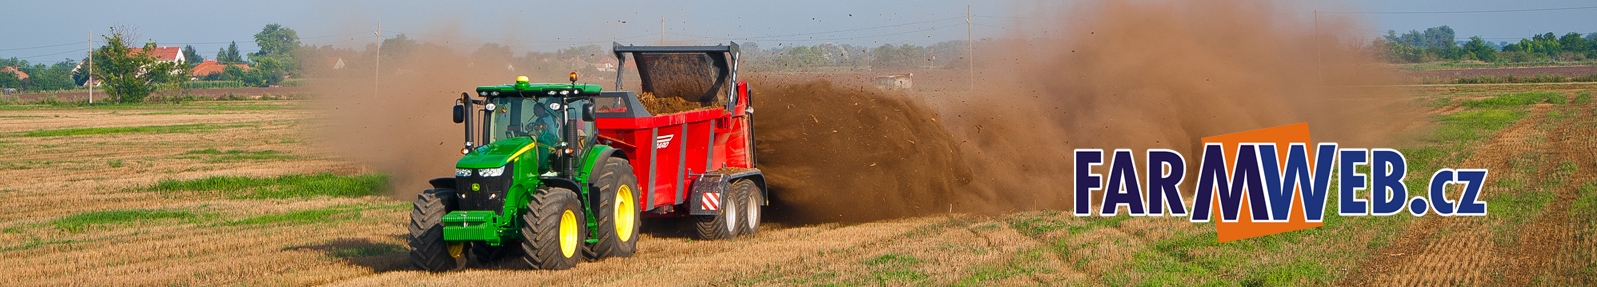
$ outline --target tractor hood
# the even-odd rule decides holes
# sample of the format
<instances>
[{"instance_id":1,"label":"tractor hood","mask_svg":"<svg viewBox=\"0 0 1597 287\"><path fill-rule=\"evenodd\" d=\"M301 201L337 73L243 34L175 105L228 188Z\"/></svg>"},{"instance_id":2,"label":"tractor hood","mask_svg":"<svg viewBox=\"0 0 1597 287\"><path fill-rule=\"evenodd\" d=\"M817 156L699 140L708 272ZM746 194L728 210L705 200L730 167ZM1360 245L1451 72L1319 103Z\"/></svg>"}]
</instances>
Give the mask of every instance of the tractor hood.
<instances>
[{"instance_id":1,"label":"tractor hood","mask_svg":"<svg viewBox=\"0 0 1597 287\"><path fill-rule=\"evenodd\" d=\"M525 137L516 137L498 141L475 149L463 156L457 163L457 168L493 168L503 166L517 157L527 157L534 160L538 157L538 153L534 151L536 146L532 139Z\"/></svg>"}]
</instances>

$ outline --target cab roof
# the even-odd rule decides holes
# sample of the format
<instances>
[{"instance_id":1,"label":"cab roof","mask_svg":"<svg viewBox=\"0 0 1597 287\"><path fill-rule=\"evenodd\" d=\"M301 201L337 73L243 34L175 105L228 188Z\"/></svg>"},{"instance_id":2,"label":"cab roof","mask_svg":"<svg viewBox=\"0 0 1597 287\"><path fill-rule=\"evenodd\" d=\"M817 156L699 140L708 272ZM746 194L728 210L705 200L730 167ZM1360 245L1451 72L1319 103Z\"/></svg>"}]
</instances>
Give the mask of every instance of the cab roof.
<instances>
[{"instance_id":1,"label":"cab roof","mask_svg":"<svg viewBox=\"0 0 1597 287\"><path fill-rule=\"evenodd\" d=\"M551 92L558 93L562 91L570 91L585 94L597 95L601 90L601 86L592 84L546 83L535 83L519 82L514 84L491 86L481 86L476 88L477 96L484 96L496 95L532 97L543 96L549 96ZM496 92L500 94L493 94Z\"/></svg>"}]
</instances>

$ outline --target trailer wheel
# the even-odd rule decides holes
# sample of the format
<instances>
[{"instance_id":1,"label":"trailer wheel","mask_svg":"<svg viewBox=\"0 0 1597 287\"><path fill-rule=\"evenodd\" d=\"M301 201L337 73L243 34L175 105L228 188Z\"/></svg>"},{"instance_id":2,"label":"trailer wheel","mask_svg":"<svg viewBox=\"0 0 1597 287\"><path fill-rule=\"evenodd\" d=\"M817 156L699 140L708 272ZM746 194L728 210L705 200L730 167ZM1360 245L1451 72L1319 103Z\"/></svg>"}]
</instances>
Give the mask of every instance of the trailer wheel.
<instances>
[{"instance_id":1,"label":"trailer wheel","mask_svg":"<svg viewBox=\"0 0 1597 287\"><path fill-rule=\"evenodd\" d=\"M409 256L413 265L419 269L434 272L452 270L463 265L465 257L463 253L464 243L449 243L444 240L442 234L442 217L449 212L448 206L452 206L455 199L455 191L451 189L432 189L419 194L417 199L413 205L413 211L410 216L412 220L408 226L410 234L408 242L410 249Z\"/></svg>"},{"instance_id":2,"label":"trailer wheel","mask_svg":"<svg viewBox=\"0 0 1597 287\"><path fill-rule=\"evenodd\" d=\"M532 269L558 270L568 269L575 266L581 258L579 250L583 243L586 232L586 220L576 194L566 188L550 187L533 196L526 212L522 214L523 225L521 232L523 236L522 247L525 254L524 259Z\"/></svg>"},{"instance_id":3,"label":"trailer wheel","mask_svg":"<svg viewBox=\"0 0 1597 287\"><path fill-rule=\"evenodd\" d=\"M715 215L705 215L695 216L696 224L696 230L700 238L705 239L735 239L738 235L739 224L738 219L740 212L737 210L741 207L739 204L745 197L737 188L730 188L723 192L721 199L720 213Z\"/></svg>"},{"instance_id":4,"label":"trailer wheel","mask_svg":"<svg viewBox=\"0 0 1597 287\"><path fill-rule=\"evenodd\" d=\"M736 190L743 195L741 201L743 214L737 228L737 233L742 236L752 236L758 233L760 224L762 219L761 206L764 202L763 196L757 186L750 180L739 180L731 184L731 189Z\"/></svg>"},{"instance_id":5,"label":"trailer wheel","mask_svg":"<svg viewBox=\"0 0 1597 287\"><path fill-rule=\"evenodd\" d=\"M473 260L479 263L486 264L497 262L503 259L513 252L514 248L507 242L499 246L491 246L484 242L475 242L471 244L471 249Z\"/></svg>"},{"instance_id":6,"label":"trailer wheel","mask_svg":"<svg viewBox=\"0 0 1597 287\"><path fill-rule=\"evenodd\" d=\"M594 183L601 197L599 204L595 209L598 226L596 232L598 242L586 245L583 251L587 257L594 260L610 257L630 257L636 250L636 244L641 226L638 204L639 190L636 177L632 172L632 168L626 159L612 157L599 169L598 176Z\"/></svg>"}]
</instances>

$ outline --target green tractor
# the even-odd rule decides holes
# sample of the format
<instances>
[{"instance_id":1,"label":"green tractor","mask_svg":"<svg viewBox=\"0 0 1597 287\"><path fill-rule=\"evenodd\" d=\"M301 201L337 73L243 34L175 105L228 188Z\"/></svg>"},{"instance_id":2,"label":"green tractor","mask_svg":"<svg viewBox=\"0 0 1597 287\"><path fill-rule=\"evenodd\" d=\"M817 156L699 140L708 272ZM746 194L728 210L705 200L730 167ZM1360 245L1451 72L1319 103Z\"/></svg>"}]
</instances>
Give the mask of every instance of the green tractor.
<instances>
[{"instance_id":1,"label":"green tractor","mask_svg":"<svg viewBox=\"0 0 1597 287\"><path fill-rule=\"evenodd\" d=\"M640 227L638 199L640 190L631 165L621 151L595 142L593 96L601 94L599 85L576 84L577 74L570 74L571 83L545 84L529 83L524 75L511 85L477 87L475 100L470 93L463 94L453 109L453 121L464 124L466 142L454 176L429 180L432 188L418 195L408 228L411 261L417 268L434 272L461 268L468 254L480 263L494 262L518 253L532 269L569 269L581 261L633 255Z\"/></svg>"}]
</instances>

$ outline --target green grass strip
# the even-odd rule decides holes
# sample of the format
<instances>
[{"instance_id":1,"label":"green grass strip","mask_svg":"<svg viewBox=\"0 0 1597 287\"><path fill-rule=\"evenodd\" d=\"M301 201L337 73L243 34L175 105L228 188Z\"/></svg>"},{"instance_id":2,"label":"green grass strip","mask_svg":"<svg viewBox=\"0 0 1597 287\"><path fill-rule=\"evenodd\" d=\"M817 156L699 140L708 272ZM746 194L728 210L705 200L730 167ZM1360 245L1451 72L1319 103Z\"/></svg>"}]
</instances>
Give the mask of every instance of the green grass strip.
<instances>
[{"instance_id":1,"label":"green grass strip","mask_svg":"<svg viewBox=\"0 0 1597 287\"><path fill-rule=\"evenodd\" d=\"M66 136L107 134L124 133L187 133L206 132L219 129L250 126L255 124L236 124L226 125L204 124L187 124L183 125L144 126L128 127L110 127L76 128L32 131L23 133L22 136L31 137Z\"/></svg>"},{"instance_id":2,"label":"green grass strip","mask_svg":"<svg viewBox=\"0 0 1597 287\"><path fill-rule=\"evenodd\" d=\"M1546 102L1561 104L1565 102L1566 98L1557 92L1523 92L1521 93L1507 94L1485 99L1464 101L1462 105L1466 107L1482 108L1503 107L1508 107L1528 105Z\"/></svg>"},{"instance_id":3,"label":"green grass strip","mask_svg":"<svg viewBox=\"0 0 1597 287\"><path fill-rule=\"evenodd\" d=\"M1431 137L1432 140L1443 142L1475 140L1488 137L1496 130L1501 129L1517 121L1525 116L1526 112L1510 110L1489 109L1488 110L1465 111L1443 116L1438 119L1440 123L1435 132Z\"/></svg>"},{"instance_id":4,"label":"green grass strip","mask_svg":"<svg viewBox=\"0 0 1597 287\"><path fill-rule=\"evenodd\" d=\"M183 191L249 191L234 198L309 198L322 196L339 197L355 197L384 194L387 190L386 184L388 176L384 174L370 174L350 176L335 175L330 173L321 173L312 175L285 175L274 177L218 176L190 180L162 180L146 189L152 191L174 192Z\"/></svg>"},{"instance_id":5,"label":"green grass strip","mask_svg":"<svg viewBox=\"0 0 1597 287\"><path fill-rule=\"evenodd\" d=\"M148 209L131 209L127 210L100 211L80 213L50 221L48 224L67 231L77 233L87 226L97 224L106 224L153 220L160 219L191 219L199 217L199 215L185 211L156 210Z\"/></svg>"}]
</instances>

